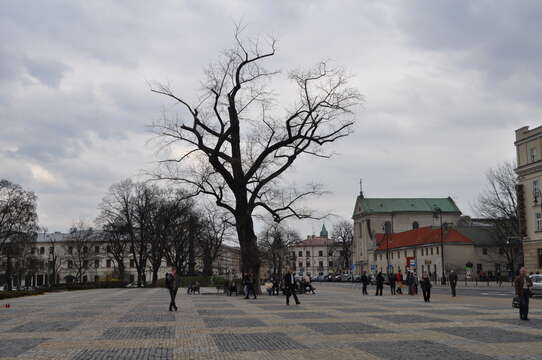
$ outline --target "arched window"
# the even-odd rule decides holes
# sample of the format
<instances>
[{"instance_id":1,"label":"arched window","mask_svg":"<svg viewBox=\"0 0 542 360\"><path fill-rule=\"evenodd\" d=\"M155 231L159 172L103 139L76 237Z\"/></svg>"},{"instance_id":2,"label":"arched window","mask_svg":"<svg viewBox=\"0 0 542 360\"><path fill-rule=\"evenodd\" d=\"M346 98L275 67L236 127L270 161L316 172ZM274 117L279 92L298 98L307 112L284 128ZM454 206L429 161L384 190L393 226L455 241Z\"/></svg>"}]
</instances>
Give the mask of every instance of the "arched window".
<instances>
[{"instance_id":1,"label":"arched window","mask_svg":"<svg viewBox=\"0 0 542 360\"><path fill-rule=\"evenodd\" d=\"M390 221L386 221L384 224L384 233L387 234L391 234L392 232L392 225Z\"/></svg>"},{"instance_id":2,"label":"arched window","mask_svg":"<svg viewBox=\"0 0 542 360\"><path fill-rule=\"evenodd\" d=\"M416 221L415 220L412 224L412 229L418 229L419 227L419 223Z\"/></svg>"}]
</instances>

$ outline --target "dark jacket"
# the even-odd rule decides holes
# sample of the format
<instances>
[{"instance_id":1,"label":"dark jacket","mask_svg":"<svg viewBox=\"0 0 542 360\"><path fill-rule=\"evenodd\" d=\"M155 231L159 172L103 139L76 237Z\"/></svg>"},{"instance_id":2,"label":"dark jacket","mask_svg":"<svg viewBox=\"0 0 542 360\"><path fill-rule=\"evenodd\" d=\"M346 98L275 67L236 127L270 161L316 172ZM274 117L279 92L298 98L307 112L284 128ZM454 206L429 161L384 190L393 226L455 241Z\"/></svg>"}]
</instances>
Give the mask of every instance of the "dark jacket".
<instances>
[{"instance_id":1,"label":"dark jacket","mask_svg":"<svg viewBox=\"0 0 542 360\"><path fill-rule=\"evenodd\" d=\"M453 272L451 272L448 277L449 282L452 284L457 283L457 273Z\"/></svg>"},{"instance_id":2,"label":"dark jacket","mask_svg":"<svg viewBox=\"0 0 542 360\"><path fill-rule=\"evenodd\" d=\"M383 273L378 273L376 277L376 280L377 286L383 286L384 282L384 280L385 280L383 275L381 274Z\"/></svg>"},{"instance_id":3,"label":"dark jacket","mask_svg":"<svg viewBox=\"0 0 542 360\"><path fill-rule=\"evenodd\" d=\"M287 289L295 288L295 276L291 273L286 273L284 276L284 287Z\"/></svg>"},{"instance_id":4,"label":"dark jacket","mask_svg":"<svg viewBox=\"0 0 542 360\"><path fill-rule=\"evenodd\" d=\"M180 284L180 278L177 274L173 275L172 273L166 273L166 275L165 284L167 288L174 291L178 289Z\"/></svg>"},{"instance_id":5,"label":"dark jacket","mask_svg":"<svg viewBox=\"0 0 542 360\"><path fill-rule=\"evenodd\" d=\"M395 285L396 281L395 273L390 273L388 276L389 281L390 285Z\"/></svg>"},{"instance_id":6,"label":"dark jacket","mask_svg":"<svg viewBox=\"0 0 542 360\"><path fill-rule=\"evenodd\" d=\"M367 285L370 283L368 276L365 274L364 273L361 277L361 280L362 284Z\"/></svg>"},{"instance_id":7,"label":"dark jacket","mask_svg":"<svg viewBox=\"0 0 542 360\"><path fill-rule=\"evenodd\" d=\"M426 277L421 279L420 285L422 289L427 290L431 288L432 286L431 282L429 278L430 277Z\"/></svg>"},{"instance_id":8,"label":"dark jacket","mask_svg":"<svg viewBox=\"0 0 542 360\"><path fill-rule=\"evenodd\" d=\"M520 297L524 295L524 284L526 280L527 282L527 286L531 288L533 284L531 279L527 276L522 276L520 275L515 278L514 283L516 295L520 296Z\"/></svg>"}]
</instances>

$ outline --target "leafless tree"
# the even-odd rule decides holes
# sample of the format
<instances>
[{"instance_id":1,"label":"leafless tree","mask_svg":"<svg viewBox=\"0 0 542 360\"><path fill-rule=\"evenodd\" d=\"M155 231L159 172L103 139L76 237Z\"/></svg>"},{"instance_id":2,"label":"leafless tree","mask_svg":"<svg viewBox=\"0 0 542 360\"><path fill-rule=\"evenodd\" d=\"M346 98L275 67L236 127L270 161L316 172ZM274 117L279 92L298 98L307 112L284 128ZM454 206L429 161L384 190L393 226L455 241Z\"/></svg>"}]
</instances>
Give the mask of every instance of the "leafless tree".
<instances>
[{"instance_id":1,"label":"leafless tree","mask_svg":"<svg viewBox=\"0 0 542 360\"><path fill-rule=\"evenodd\" d=\"M299 234L295 231L284 227L276 223L269 223L262 232L259 237L259 244L264 259L268 260L271 265L272 273L273 277L281 277L283 268L289 265L288 262L288 249L301 241Z\"/></svg>"},{"instance_id":2,"label":"leafless tree","mask_svg":"<svg viewBox=\"0 0 542 360\"><path fill-rule=\"evenodd\" d=\"M314 217L313 213L300 205L309 196L321 193L320 185L311 185L306 189L286 188L281 181L294 162L304 156L330 157L326 147L351 133L356 120L350 114L362 98L357 90L348 86L348 79L344 70L323 62L311 69L291 71L287 77L293 82L292 104L279 106L276 95L270 87L271 81L281 72L267 69L263 64L275 55L276 41L245 40L241 39L241 29L237 28L235 34L235 47L224 52L218 62L209 66L206 73L200 100L193 104L182 95L177 95L169 86L164 84L153 87L152 91L166 96L181 107L181 114L174 117L164 116L163 120L155 123L154 128L158 138L171 155L162 161L154 177L181 184L191 190L193 195L205 194L233 215L241 251L242 271L254 273L258 279L260 265L253 216L260 209L270 214L276 223L291 217L302 218Z\"/></svg>"},{"instance_id":3,"label":"leafless tree","mask_svg":"<svg viewBox=\"0 0 542 360\"><path fill-rule=\"evenodd\" d=\"M89 268L89 262L94 259L91 249L95 239L95 233L92 227L87 226L82 220L73 225L63 245L67 263L69 269L71 267L75 269L77 282L81 283Z\"/></svg>"},{"instance_id":4,"label":"leafless tree","mask_svg":"<svg viewBox=\"0 0 542 360\"><path fill-rule=\"evenodd\" d=\"M48 254L48 260L47 264L48 272L48 285L53 286L57 285L57 278L63 264L62 259L58 251L59 249L59 240L55 234L47 234L48 230L45 226L41 228L45 239L49 245Z\"/></svg>"},{"instance_id":5,"label":"leafless tree","mask_svg":"<svg viewBox=\"0 0 542 360\"><path fill-rule=\"evenodd\" d=\"M515 164L509 162L505 162L497 167L491 169L486 173L487 183L487 188L478 196L477 203L473 206L480 216L491 220L495 227L494 237L495 245L503 249L508 262L509 268L513 271L517 270L522 263L522 239L520 235L518 216L518 206L516 189L518 184L517 180L517 176L514 171Z\"/></svg>"},{"instance_id":6,"label":"leafless tree","mask_svg":"<svg viewBox=\"0 0 542 360\"><path fill-rule=\"evenodd\" d=\"M103 218L105 219L98 218L97 223L101 225L106 243L106 251L112 258L116 265L119 279L123 282L126 278L125 261L129 245L128 234L125 223L119 217L111 219L109 218ZM105 221L104 223L100 223L100 221Z\"/></svg>"},{"instance_id":7,"label":"leafless tree","mask_svg":"<svg viewBox=\"0 0 542 360\"><path fill-rule=\"evenodd\" d=\"M6 257L5 278L9 289L11 289L12 267L12 258L13 258L11 242L15 241L14 237L18 237L18 239L26 238L33 238L37 231L37 220L36 205L37 197L33 192L25 190L19 185L15 184L0 178L0 255L4 253Z\"/></svg>"},{"instance_id":8,"label":"leafless tree","mask_svg":"<svg viewBox=\"0 0 542 360\"><path fill-rule=\"evenodd\" d=\"M210 277L213 273L212 269L213 263L220 254L222 244L226 238L230 237L232 226L229 217L227 213L209 204L207 204L200 213L203 219L202 222L202 232L198 239L198 248L201 255L203 266L203 274Z\"/></svg>"},{"instance_id":9,"label":"leafless tree","mask_svg":"<svg viewBox=\"0 0 542 360\"><path fill-rule=\"evenodd\" d=\"M333 226L332 237L334 241L333 243L334 251L339 250L339 257L338 262L341 263L342 270L350 270L352 258L353 229L352 222L346 220L342 220Z\"/></svg>"}]
</instances>

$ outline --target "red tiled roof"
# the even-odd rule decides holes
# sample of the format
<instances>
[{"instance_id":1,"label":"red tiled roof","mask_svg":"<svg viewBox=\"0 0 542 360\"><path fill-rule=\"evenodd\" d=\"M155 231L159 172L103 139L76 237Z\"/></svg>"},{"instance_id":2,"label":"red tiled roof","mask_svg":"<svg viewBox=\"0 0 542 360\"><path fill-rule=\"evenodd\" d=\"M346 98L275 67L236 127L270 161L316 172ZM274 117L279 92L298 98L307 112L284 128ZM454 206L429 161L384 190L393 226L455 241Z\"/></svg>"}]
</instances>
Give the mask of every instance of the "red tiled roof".
<instances>
[{"instance_id":1,"label":"red tiled roof","mask_svg":"<svg viewBox=\"0 0 542 360\"><path fill-rule=\"evenodd\" d=\"M302 241L295 246L300 247L321 246L331 246L335 243L334 242L333 240L326 237L311 237Z\"/></svg>"},{"instance_id":2,"label":"red tiled roof","mask_svg":"<svg viewBox=\"0 0 542 360\"><path fill-rule=\"evenodd\" d=\"M388 240L382 233L376 234L377 246L378 244L377 250L382 250L406 247L425 245L425 244L440 243L441 237L441 232L440 228L422 227L422 228L411 230L404 232L391 234ZM472 240L453 229L451 229L444 232L444 243L472 243Z\"/></svg>"}]
</instances>

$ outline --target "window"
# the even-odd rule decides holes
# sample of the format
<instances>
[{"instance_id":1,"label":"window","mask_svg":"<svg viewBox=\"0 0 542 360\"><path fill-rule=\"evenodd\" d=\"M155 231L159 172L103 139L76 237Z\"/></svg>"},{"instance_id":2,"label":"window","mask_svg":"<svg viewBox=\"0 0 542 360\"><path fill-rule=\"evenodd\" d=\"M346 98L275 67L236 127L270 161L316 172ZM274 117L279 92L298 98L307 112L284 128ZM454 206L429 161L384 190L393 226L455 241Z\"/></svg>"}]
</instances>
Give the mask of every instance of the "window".
<instances>
[{"instance_id":1,"label":"window","mask_svg":"<svg viewBox=\"0 0 542 360\"><path fill-rule=\"evenodd\" d=\"M95 246L95 254L99 254L100 250L100 247L99 246Z\"/></svg>"},{"instance_id":2,"label":"window","mask_svg":"<svg viewBox=\"0 0 542 360\"><path fill-rule=\"evenodd\" d=\"M100 264L100 262L97 258L94 262L94 266L95 268L99 268Z\"/></svg>"},{"instance_id":3,"label":"window","mask_svg":"<svg viewBox=\"0 0 542 360\"><path fill-rule=\"evenodd\" d=\"M45 248L44 247L40 247L40 255L46 254L45 253Z\"/></svg>"},{"instance_id":4,"label":"window","mask_svg":"<svg viewBox=\"0 0 542 360\"><path fill-rule=\"evenodd\" d=\"M483 248L482 251L483 255L487 255L488 253L488 249L487 248Z\"/></svg>"},{"instance_id":5,"label":"window","mask_svg":"<svg viewBox=\"0 0 542 360\"><path fill-rule=\"evenodd\" d=\"M68 250L68 252L71 256L73 253L73 247L69 247Z\"/></svg>"},{"instance_id":6,"label":"window","mask_svg":"<svg viewBox=\"0 0 542 360\"><path fill-rule=\"evenodd\" d=\"M36 254L37 249L34 247L31 249L31 253L32 255Z\"/></svg>"},{"instance_id":7,"label":"window","mask_svg":"<svg viewBox=\"0 0 542 360\"><path fill-rule=\"evenodd\" d=\"M431 255L433 255L433 248L431 248L430 251Z\"/></svg>"},{"instance_id":8,"label":"window","mask_svg":"<svg viewBox=\"0 0 542 360\"><path fill-rule=\"evenodd\" d=\"M310 261L307 261L306 263L306 267L309 268L310 266Z\"/></svg>"},{"instance_id":9,"label":"window","mask_svg":"<svg viewBox=\"0 0 542 360\"><path fill-rule=\"evenodd\" d=\"M83 268L88 268L88 262L89 261L85 260L83 262Z\"/></svg>"},{"instance_id":10,"label":"window","mask_svg":"<svg viewBox=\"0 0 542 360\"><path fill-rule=\"evenodd\" d=\"M535 215L536 219L535 221L536 225L536 231L542 231L542 213L536 213Z\"/></svg>"},{"instance_id":11,"label":"window","mask_svg":"<svg viewBox=\"0 0 542 360\"><path fill-rule=\"evenodd\" d=\"M318 255L320 257L324 256L323 255L323 251L321 250L319 250Z\"/></svg>"},{"instance_id":12,"label":"window","mask_svg":"<svg viewBox=\"0 0 542 360\"><path fill-rule=\"evenodd\" d=\"M130 268L134 268L135 266L135 261L132 259L130 259Z\"/></svg>"},{"instance_id":13,"label":"window","mask_svg":"<svg viewBox=\"0 0 542 360\"><path fill-rule=\"evenodd\" d=\"M70 260L68 262L68 267L69 269L73 268L73 262L74 261Z\"/></svg>"},{"instance_id":14,"label":"window","mask_svg":"<svg viewBox=\"0 0 542 360\"><path fill-rule=\"evenodd\" d=\"M107 245L106 250L107 253L111 253L111 246L109 245Z\"/></svg>"},{"instance_id":15,"label":"window","mask_svg":"<svg viewBox=\"0 0 542 360\"><path fill-rule=\"evenodd\" d=\"M416 221L415 220L412 224L412 229L418 229L419 227L419 223Z\"/></svg>"},{"instance_id":16,"label":"window","mask_svg":"<svg viewBox=\"0 0 542 360\"><path fill-rule=\"evenodd\" d=\"M109 258L106 262L106 266L107 268L111 268L112 264L112 262Z\"/></svg>"},{"instance_id":17,"label":"window","mask_svg":"<svg viewBox=\"0 0 542 360\"><path fill-rule=\"evenodd\" d=\"M299 251L298 253L298 257L302 257L302 251Z\"/></svg>"},{"instance_id":18,"label":"window","mask_svg":"<svg viewBox=\"0 0 542 360\"><path fill-rule=\"evenodd\" d=\"M391 259L395 258L394 257L394 253L392 251L391 253Z\"/></svg>"},{"instance_id":19,"label":"window","mask_svg":"<svg viewBox=\"0 0 542 360\"><path fill-rule=\"evenodd\" d=\"M306 251L306 257L310 257L310 251Z\"/></svg>"},{"instance_id":20,"label":"window","mask_svg":"<svg viewBox=\"0 0 542 360\"><path fill-rule=\"evenodd\" d=\"M436 254L439 255L439 249L437 246L436 250Z\"/></svg>"},{"instance_id":21,"label":"window","mask_svg":"<svg viewBox=\"0 0 542 360\"><path fill-rule=\"evenodd\" d=\"M97 275L95 275L94 280L94 282L99 282L99 276Z\"/></svg>"},{"instance_id":22,"label":"window","mask_svg":"<svg viewBox=\"0 0 542 360\"><path fill-rule=\"evenodd\" d=\"M536 148L533 147L529 149L529 158L530 162L534 162L536 159Z\"/></svg>"},{"instance_id":23,"label":"window","mask_svg":"<svg viewBox=\"0 0 542 360\"><path fill-rule=\"evenodd\" d=\"M299 262L298 266L299 264L299 268L302 268L303 267L303 263L301 262Z\"/></svg>"},{"instance_id":24,"label":"window","mask_svg":"<svg viewBox=\"0 0 542 360\"><path fill-rule=\"evenodd\" d=\"M373 260L376 261L377 259L377 255L375 252L373 255Z\"/></svg>"},{"instance_id":25,"label":"window","mask_svg":"<svg viewBox=\"0 0 542 360\"><path fill-rule=\"evenodd\" d=\"M535 203L539 201L540 193L538 180L533 180L532 185L533 194L533 198Z\"/></svg>"},{"instance_id":26,"label":"window","mask_svg":"<svg viewBox=\"0 0 542 360\"><path fill-rule=\"evenodd\" d=\"M408 257L407 249L406 251L405 249L404 254L405 258Z\"/></svg>"},{"instance_id":27,"label":"window","mask_svg":"<svg viewBox=\"0 0 542 360\"><path fill-rule=\"evenodd\" d=\"M323 268L324 264L323 266L323 261L319 261L319 268Z\"/></svg>"},{"instance_id":28,"label":"window","mask_svg":"<svg viewBox=\"0 0 542 360\"><path fill-rule=\"evenodd\" d=\"M88 252L88 248L89 247L85 246L83 248L83 253L87 253Z\"/></svg>"},{"instance_id":29,"label":"window","mask_svg":"<svg viewBox=\"0 0 542 360\"><path fill-rule=\"evenodd\" d=\"M392 225L390 221L386 221L384 224L383 229L385 234L391 234L392 232Z\"/></svg>"},{"instance_id":30,"label":"window","mask_svg":"<svg viewBox=\"0 0 542 360\"><path fill-rule=\"evenodd\" d=\"M477 273L483 272L482 271L482 264L476 264Z\"/></svg>"},{"instance_id":31,"label":"window","mask_svg":"<svg viewBox=\"0 0 542 360\"><path fill-rule=\"evenodd\" d=\"M333 266L333 261L329 261L328 265L331 269Z\"/></svg>"},{"instance_id":32,"label":"window","mask_svg":"<svg viewBox=\"0 0 542 360\"><path fill-rule=\"evenodd\" d=\"M542 267L542 248L538 248L540 249L537 249L538 261L538 266L539 268Z\"/></svg>"},{"instance_id":33,"label":"window","mask_svg":"<svg viewBox=\"0 0 542 360\"><path fill-rule=\"evenodd\" d=\"M382 259L382 255L381 253L379 257L380 259L381 261Z\"/></svg>"},{"instance_id":34,"label":"window","mask_svg":"<svg viewBox=\"0 0 542 360\"><path fill-rule=\"evenodd\" d=\"M53 254L54 252L54 247L50 246L52 247L49 247L49 254Z\"/></svg>"}]
</instances>

